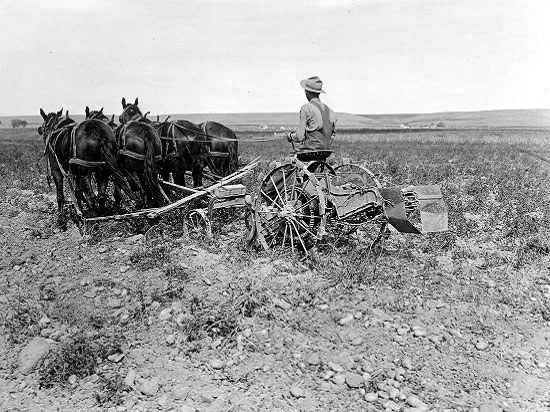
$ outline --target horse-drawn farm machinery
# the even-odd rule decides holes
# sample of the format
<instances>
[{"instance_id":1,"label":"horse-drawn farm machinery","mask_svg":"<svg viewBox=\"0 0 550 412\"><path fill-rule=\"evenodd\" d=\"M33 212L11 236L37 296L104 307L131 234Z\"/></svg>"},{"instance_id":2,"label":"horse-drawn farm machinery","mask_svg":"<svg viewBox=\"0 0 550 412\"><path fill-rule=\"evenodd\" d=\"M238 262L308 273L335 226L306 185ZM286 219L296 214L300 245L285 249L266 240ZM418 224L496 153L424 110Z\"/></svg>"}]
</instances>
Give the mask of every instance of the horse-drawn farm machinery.
<instances>
[{"instance_id":1,"label":"horse-drawn farm machinery","mask_svg":"<svg viewBox=\"0 0 550 412\"><path fill-rule=\"evenodd\" d=\"M325 236L335 223L342 224L348 228L350 233L361 227L378 227L377 235L371 240L373 244L389 234L391 229L405 233L422 233L448 231L447 212L439 186L402 186L383 188L377 176L364 166L348 163L333 167L324 161L330 152L322 151L303 154L290 158L285 164L278 164L263 178L255 195L248 197L249 210L248 219L248 242L261 245L265 250L278 245L306 251Z\"/></svg>"},{"instance_id":2,"label":"horse-drawn farm machinery","mask_svg":"<svg viewBox=\"0 0 550 412\"><path fill-rule=\"evenodd\" d=\"M71 169L77 166L82 179L89 180L92 172L105 180L106 164L110 173L120 182L124 180L116 168L115 154L107 151L106 141L116 145L114 133L93 117L79 125L61 118L61 113L42 114L44 119L43 131L52 169L60 169L56 181L60 211L63 197L62 177L68 179L73 204L82 227L102 221L128 219L140 216L155 218L178 208L186 208L187 223L203 228L210 235L213 211L217 209L236 208L244 209L248 243L267 249L278 246L306 252L324 237L335 225L343 225L350 233L360 228L375 228L372 244L389 235L391 229L405 233L422 233L447 231L447 211L438 185L383 187L378 177L364 166L348 163L334 167L325 161L333 152L327 151L299 153L289 158L283 163L274 162L274 167L260 179L259 187L252 193L247 194L247 188L239 181L253 172L260 163L258 157L239 170L228 170L227 176L217 176L212 185L190 188L185 186L185 177L173 162L174 172L182 175L178 181L171 179L171 174L151 166L146 173L138 169L148 169L147 158L153 164L155 157L165 157L167 149L162 147L163 153L152 152L155 147L161 148L163 138L177 143L186 142L191 132L195 134L194 144L198 144L197 136L220 141L225 144L237 140L224 132L219 136L207 134L210 129L203 127L193 131L194 125L175 124L166 129L178 131L165 136L144 120L136 104L128 104L123 100L122 126L117 129L118 136L139 126L143 131L123 137L126 143L117 155L130 159L136 172L127 176L128 183L139 186L144 206L133 212L99 217L93 207L94 202L86 199L93 216L84 216L81 209L82 197L71 178ZM77 152L77 130L83 130L84 137L98 142L96 160L81 160ZM144 189L152 186L166 205L148 208L146 201L154 197ZM185 157L192 152L184 144L180 150L182 164L188 166L192 162ZM142 154L138 153L140 138L146 134L150 135L149 150L145 144ZM167 192L185 193L181 199L168 196ZM226 130L225 126L212 123L211 130ZM192 202L199 199L206 200L199 208ZM126 184L125 192L132 198L131 188ZM136 139L134 148L128 143L130 138ZM100 131L105 134L98 141L95 137ZM104 180L101 196L105 196L106 184ZM86 136L86 129L92 129L92 137ZM115 199L121 196L121 191L115 189ZM55 149L62 143L66 145L66 149ZM196 168L192 173L196 187ZM147 183L139 184L144 175ZM83 187L90 189L89 183Z\"/></svg>"}]
</instances>

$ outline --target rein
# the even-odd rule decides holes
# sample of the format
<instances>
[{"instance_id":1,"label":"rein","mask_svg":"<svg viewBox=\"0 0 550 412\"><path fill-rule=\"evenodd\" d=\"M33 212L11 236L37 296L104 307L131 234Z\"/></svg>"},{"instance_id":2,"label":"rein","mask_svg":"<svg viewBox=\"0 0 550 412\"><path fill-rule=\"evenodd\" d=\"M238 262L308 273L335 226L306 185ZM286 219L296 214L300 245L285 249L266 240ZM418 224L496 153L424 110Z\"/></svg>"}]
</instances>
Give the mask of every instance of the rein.
<instances>
[{"instance_id":1,"label":"rein","mask_svg":"<svg viewBox=\"0 0 550 412\"><path fill-rule=\"evenodd\" d=\"M210 135L205 132L198 132L185 127L179 124L172 122L169 127L176 127L182 130L189 132L209 138L213 140L216 140L232 142L266 142L279 140L285 138L285 136L275 136L270 138L248 139L244 140L240 139L235 139L227 138L219 136L214 136ZM161 137L160 138L165 140L180 141L185 140L189 140L187 139L179 138Z\"/></svg>"}]
</instances>

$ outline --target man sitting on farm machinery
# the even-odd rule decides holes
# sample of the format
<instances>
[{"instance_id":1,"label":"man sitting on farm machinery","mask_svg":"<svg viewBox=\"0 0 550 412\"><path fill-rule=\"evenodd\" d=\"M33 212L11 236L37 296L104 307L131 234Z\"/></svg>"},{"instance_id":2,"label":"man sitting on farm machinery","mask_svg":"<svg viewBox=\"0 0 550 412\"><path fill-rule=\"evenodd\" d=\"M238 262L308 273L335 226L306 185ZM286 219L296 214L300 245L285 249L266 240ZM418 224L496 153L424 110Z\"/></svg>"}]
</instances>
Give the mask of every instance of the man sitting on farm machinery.
<instances>
[{"instance_id":1,"label":"man sitting on farm machinery","mask_svg":"<svg viewBox=\"0 0 550 412\"><path fill-rule=\"evenodd\" d=\"M300 112L300 121L297 131L291 132L287 135L287 140L294 145L294 142L301 143L298 149L297 159L301 161L324 160L333 152L330 151L332 140L335 135L335 128L336 118L334 112L325 104L321 102L319 98L320 94L325 92L322 88L323 83L318 76L314 76L307 79L301 80L300 85L304 88L306 97L308 102L301 107Z\"/></svg>"}]
</instances>

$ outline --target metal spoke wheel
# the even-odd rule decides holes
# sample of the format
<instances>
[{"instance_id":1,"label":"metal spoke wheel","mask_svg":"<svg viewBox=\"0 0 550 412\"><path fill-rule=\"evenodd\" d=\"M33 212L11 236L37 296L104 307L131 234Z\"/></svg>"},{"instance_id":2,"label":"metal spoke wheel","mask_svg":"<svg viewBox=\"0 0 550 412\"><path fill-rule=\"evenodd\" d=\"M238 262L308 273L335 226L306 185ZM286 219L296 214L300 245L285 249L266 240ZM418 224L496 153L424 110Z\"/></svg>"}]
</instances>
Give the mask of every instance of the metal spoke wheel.
<instances>
[{"instance_id":1,"label":"metal spoke wheel","mask_svg":"<svg viewBox=\"0 0 550 412\"><path fill-rule=\"evenodd\" d=\"M362 188L370 188L374 187L381 188L382 186L376 175L371 171L365 167L354 164L345 164L335 167L334 170L338 178L338 184L343 185L347 184L356 186Z\"/></svg>"},{"instance_id":2,"label":"metal spoke wheel","mask_svg":"<svg viewBox=\"0 0 550 412\"><path fill-rule=\"evenodd\" d=\"M256 227L256 236L259 243L266 249L276 246L290 246L293 252L297 249L305 252L312 247L318 238L324 231L324 194L320 189L317 179L302 163L297 161L296 164L286 164L273 169L263 180L259 188L254 206L254 220Z\"/></svg>"}]
</instances>

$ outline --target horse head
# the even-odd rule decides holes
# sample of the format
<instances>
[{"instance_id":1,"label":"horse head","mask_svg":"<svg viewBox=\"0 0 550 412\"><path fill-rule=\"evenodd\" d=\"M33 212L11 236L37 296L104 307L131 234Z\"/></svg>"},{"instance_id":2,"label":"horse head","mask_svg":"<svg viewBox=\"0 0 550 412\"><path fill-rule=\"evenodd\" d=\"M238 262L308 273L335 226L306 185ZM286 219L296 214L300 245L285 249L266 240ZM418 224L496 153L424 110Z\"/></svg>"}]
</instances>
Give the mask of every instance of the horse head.
<instances>
[{"instance_id":1,"label":"horse head","mask_svg":"<svg viewBox=\"0 0 550 412\"><path fill-rule=\"evenodd\" d=\"M56 128L59 123L66 119L62 115L63 109L57 112L52 112L47 115L41 107L40 109L40 113L43 119L43 123L38 129L38 133L43 136L44 141L48 140Z\"/></svg>"},{"instance_id":2,"label":"horse head","mask_svg":"<svg viewBox=\"0 0 550 412\"><path fill-rule=\"evenodd\" d=\"M138 98L136 98L134 104L127 103L123 96L122 101L123 113L119 116L119 120L120 124L124 124L132 120L143 118L143 115L140 110L138 106Z\"/></svg>"},{"instance_id":3,"label":"horse head","mask_svg":"<svg viewBox=\"0 0 550 412\"><path fill-rule=\"evenodd\" d=\"M109 119L103 112L103 106L99 111L97 110L90 111L90 110L88 106L86 106L85 113L86 116L85 119L96 119L102 121L106 123L109 123Z\"/></svg>"}]
</instances>

